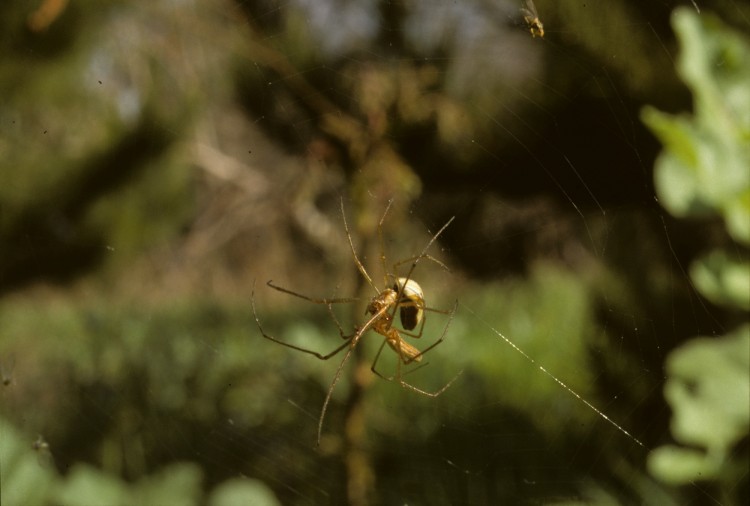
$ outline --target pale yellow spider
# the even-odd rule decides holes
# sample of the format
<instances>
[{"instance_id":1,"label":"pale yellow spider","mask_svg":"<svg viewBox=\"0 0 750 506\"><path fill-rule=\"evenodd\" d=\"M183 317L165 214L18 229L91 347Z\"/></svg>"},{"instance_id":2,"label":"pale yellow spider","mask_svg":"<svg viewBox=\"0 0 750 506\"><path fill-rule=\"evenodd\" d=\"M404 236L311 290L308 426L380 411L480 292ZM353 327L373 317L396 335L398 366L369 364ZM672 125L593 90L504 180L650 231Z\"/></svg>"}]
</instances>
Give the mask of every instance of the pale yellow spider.
<instances>
[{"instance_id":1,"label":"pale yellow spider","mask_svg":"<svg viewBox=\"0 0 750 506\"><path fill-rule=\"evenodd\" d=\"M263 330L255 308L254 287L251 301L255 320L263 337L279 344L314 356L322 360L327 360L348 348L337 369L326 395L318 422L317 443L320 444L323 422L332 393L353 350L366 332L372 330L385 337L371 365L371 371L381 378L390 381L397 380L402 387L430 397L438 397L459 377L460 373L436 392L425 391L404 381L401 372L401 366L421 361L423 356L442 342L457 308L457 301L449 311L426 307L422 288L411 277L419 261L425 259L434 262L447 270L444 264L426 253L429 248L454 219L448 220L427 243L420 254L394 264L392 273L387 272L383 241L382 227L391 204L389 203L378 225L378 234L381 252L380 258L384 274L384 289L378 289L357 255L347 223L342 199L341 210L344 226L355 264L362 275L375 292L366 309L369 318L362 324L355 327L352 334L347 335L333 312L332 304L356 302L357 298L313 298L276 285L268 280L267 285L276 290L316 304L326 305L344 343L329 353L324 354L284 342L268 334ZM422 336L425 323L425 312L434 312L448 315L448 319L438 340L421 351L405 341L403 335L418 338ZM376 364L386 343L398 356L396 375L386 377L376 370ZM395 274L400 266L411 263L406 276L400 277ZM402 329L394 328L394 317L398 310ZM418 327L418 332L411 332Z\"/></svg>"}]
</instances>

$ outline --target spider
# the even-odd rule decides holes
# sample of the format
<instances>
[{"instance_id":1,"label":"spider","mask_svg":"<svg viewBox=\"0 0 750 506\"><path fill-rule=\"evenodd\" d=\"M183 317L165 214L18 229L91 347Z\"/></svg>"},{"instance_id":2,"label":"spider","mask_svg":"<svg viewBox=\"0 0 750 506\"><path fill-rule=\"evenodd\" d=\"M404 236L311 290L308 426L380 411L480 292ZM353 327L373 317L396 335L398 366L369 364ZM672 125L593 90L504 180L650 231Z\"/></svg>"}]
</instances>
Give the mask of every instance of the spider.
<instances>
[{"instance_id":1,"label":"spider","mask_svg":"<svg viewBox=\"0 0 750 506\"><path fill-rule=\"evenodd\" d=\"M520 9L526 24L533 37L537 37L544 38L544 30L543 25L539 18L536 8L532 0L525 0L526 7Z\"/></svg>"},{"instance_id":2,"label":"spider","mask_svg":"<svg viewBox=\"0 0 750 506\"><path fill-rule=\"evenodd\" d=\"M312 355L321 360L327 360L347 349L336 371L325 398L318 422L316 444L320 445L323 423L333 391L341 376L344 366L356 346L367 331L372 330L384 338L370 368L373 373L387 381L396 380L402 387L429 397L437 397L450 387L462 371L437 391L429 392L404 381L400 367L420 362L423 356L442 342L457 308L458 301L449 311L426 307L422 287L411 277L420 259L428 260L447 270L447 266L426 252L456 217L451 218L432 236L420 254L395 263L391 274L387 269L384 250L382 227L391 205L390 200L378 225L378 235L380 246L380 259L384 274L384 289L378 289L357 255L347 223L342 198L341 211L344 227L355 264L363 277L375 292L364 313L370 317L362 324L354 327L354 333L346 334L332 309L333 304L356 302L357 298L316 298L307 296L277 285L269 280L266 285L276 290L312 303L326 305L330 315L337 327L344 344L325 354L284 342L266 333L263 329L257 314L253 289L251 303L256 323L263 337L281 345ZM448 319L438 340L421 351L404 340L403 335L420 339L424 329L426 311L448 315ZM396 373L389 377L383 375L375 368L386 343L398 356ZM411 263L405 278L395 275L399 267ZM398 311L401 329L394 327L394 318ZM406 372L413 372L426 364Z\"/></svg>"}]
</instances>

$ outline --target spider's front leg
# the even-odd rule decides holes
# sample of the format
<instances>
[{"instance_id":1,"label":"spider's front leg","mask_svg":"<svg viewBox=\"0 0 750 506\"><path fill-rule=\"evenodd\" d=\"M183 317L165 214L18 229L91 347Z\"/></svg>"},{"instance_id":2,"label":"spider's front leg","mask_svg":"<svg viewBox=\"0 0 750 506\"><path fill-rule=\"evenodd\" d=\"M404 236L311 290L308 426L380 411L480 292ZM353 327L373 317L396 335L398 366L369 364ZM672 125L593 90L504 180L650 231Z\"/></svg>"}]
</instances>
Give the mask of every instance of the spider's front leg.
<instances>
[{"instance_id":1,"label":"spider's front leg","mask_svg":"<svg viewBox=\"0 0 750 506\"><path fill-rule=\"evenodd\" d=\"M336 355L349 345L350 343L358 334L356 333L350 336L346 336L334 316L334 320L339 327L339 331L345 342L327 354L322 354L316 351L291 344L283 341L271 335L266 333L261 324L257 311L255 303L255 286L253 283L253 288L251 294L251 304L254 317L257 326L262 336L267 339L281 345L304 353L312 355L321 360L327 360ZM270 280L268 285L280 291L294 295L300 295L295 293L270 284ZM327 301L329 310L333 316L331 304L336 301L342 301L342 299L329 299ZM299 297L307 299L304 295Z\"/></svg>"}]
</instances>

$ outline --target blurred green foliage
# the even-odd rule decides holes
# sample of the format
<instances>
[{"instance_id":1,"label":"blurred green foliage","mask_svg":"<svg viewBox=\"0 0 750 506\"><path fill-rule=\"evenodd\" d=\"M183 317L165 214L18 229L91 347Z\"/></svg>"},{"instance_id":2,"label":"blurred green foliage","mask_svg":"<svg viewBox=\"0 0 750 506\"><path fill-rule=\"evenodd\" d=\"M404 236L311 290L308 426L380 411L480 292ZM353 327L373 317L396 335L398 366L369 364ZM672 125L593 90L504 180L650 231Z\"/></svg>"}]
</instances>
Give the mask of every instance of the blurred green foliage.
<instances>
[{"instance_id":1,"label":"blurred green foliage","mask_svg":"<svg viewBox=\"0 0 750 506\"><path fill-rule=\"evenodd\" d=\"M665 389L665 397L674 410L671 429L675 439L681 446L663 446L653 452L649 460L650 471L656 476L672 484L686 484L703 480L720 480L724 488L731 489L746 471L747 455L735 450L738 443L748 436L750 419L750 325L744 325L724 337L694 339L671 354L667 363L668 380Z\"/></svg>"},{"instance_id":2,"label":"blurred green foliage","mask_svg":"<svg viewBox=\"0 0 750 506\"><path fill-rule=\"evenodd\" d=\"M670 116L650 107L644 109L643 118L666 147L656 162L655 184L661 202L674 216L695 218L716 214L722 217L732 238L746 247L750 245L750 88L750 43L746 35L727 29L718 18L709 14L698 16L689 9L681 9L674 12L674 27L682 46L677 66L679 74L692 91L694 99L694 115ZM692 277L703 294L716 303L727 303L750 310L750 261L722 252L713 252L691 266Z\"/></svg>"},{"instance_id":3,"label":"blurred green foliage","mask_svg":"<svg viewBox=\"0 0 750 506\"><path fill-rule=\"evenodd\" d=\"M696 219L718 214L722 217L730 235L738 243L709 253L691 266L690 273L697 288L712 302L741 310L750 310L750 259L746 250L750 243L750 40L746 35L728 29L713 15L698 16L689 9L677 9L672 18L681 46L677 69L694 95L694 115L671 116L650 108L643 109L643 118L663 143L665 149L658 158L655 175L658 194L663 205L676 216ZM747 451L739 448L740 442L750 437L750 325L744 324L722 337L694 339L676 350L668 357L665 396L673 410L672 435L681 446L663 446L654 451L649 458L649 467L653 475L671 484L687 484L705 480L716 480L721 484L722 502L734 503L731 491L747 468Z\"/></svg>"},{"instance_id":4,"label":"blurred green foliage","mask_svg":"<svg viewBox=\"0 0 750 506\"><path fill-rule=\"evenodd\" d=\"M724 219L730 233L735 240L750 246L750 177L747 172L750 165L750 65L749 41L746 35L729 29L714 15L698 16L688 8L675 10L672 21L682 47L676 68L694 95L694 115L671 116L651 108L644 108L643 118L666 147L657 161L655 173L656 188L663 205L675 216L704 216L710 213L719 213Z\"/></svg>"},{"instance_id":5,"label":"blurred green foliage","mask_svg":"<svg viewBox=\"0 0 750 506\"><path fill-rule=\"evenodd\" d=\"M137 6L118 1L70 3L53 0L43 3L63 5L58 18L36 33L31 29L32 4L6 3L2 7L4 37L0 49L4 54L0 64L0 235L0 293L42 279L65 281L102 264L112 265L127 261L149 244L173 240L192 212L191 187L194 177L176 143L188 133L208 94L201 78L209 79L213 90L219 90L225 81L208 77L209 68L223 64L223 58L183 60L165 57L176 46L187 48L190 19L184 16L167 17L170 7L159 3ZM194 79L184 79L184 73L194 71ZM151 23L155 17L164 22Z\"/></svg>"},{"instance_id":6,"label":"blurred green foliage","mask_svg":"<svg viewBox=\"0 0 750 506\"><path fill-rule=\"evenodd\" d=\"M53 456L40 454L40 450L34 450L17 430L4 419L0 417L0 469L2 473L2 499L5 504L31 506L51 504L66 506L88 505L93 503L111 506L128 506L136 504L161 504L173 506L188 506L202 504L213 506L238 506L250 504L262 506L275 506L280 504L267 487L257 480L242 478L227 479L216 487L205 498L201 487L202 473L198 465L193 463L181 463L173 464L131 483L126 482L113 474L104 472L88 464L75 464L63 478L58 474L50 461Z\"/></svg>"},{"instance_id":7,"label":"blurred green foliage","mask_svg":"<svg viewBox=\"0 0 750 506\"><path fill-rule=\"evenodd\" d=\"M78 427L73 449L50 444L47 457L34 451L29 436L19 433L6 419L0 419L0 466L2 470L3 500L10 504L88 504L93 497L108 505L153 504L204 504L201 468L194 463L169 464L158 448L173 450L190 443L188 433L190 425L211 426L227 415L236 417L239 424L256 425L259 411L271 404L247 403L248 386L257 384L271 388L274 382L253 379L251 371L258 371L262 356L243 353L247 345L247 328L250 323L245 310L242 318L231 317L208 305L197 311L193 306L151 315L112 311L111 306L88 303L81 305L58 305L41 319L33 306L22 302L3 306L2 333L16 342L34 339L37 356L24 359L49 369L37 372L47 378L58 377L59 384L52 399L43 391L34 393L25 388L25 395L40 395L36 406L21 413L3 413L17 422L48 428L50 441L59 441L68 427ZM256 481L244 478L218 484L208 499L208 505L275 504L271 491ZM35 379L23 366L15 374L14 382L22 385ZM76 462L76 455L93 454L100 467ZM58 476L53 464L67 470L65 477ZM13 404L12 391L6 391L4 400ZM263 398L262 390L256 386L254 400Z\"/></svg>"},{"instance_id":8,"label":"blurred green foliage","mask_svg":"<svg viewBox=\"0 0 750 506\"><path fill-rule=\"evenodd\" d=\"M0 331L14 343L34 341L33 356L19 357L13 389L38 398L36 404L18 413L5 413L18 424L44 428L57 467L67 470L64 478L52 472L53 466L40 467L30 447L33 434L21 435L8 425L2 436L30 456L31 481L45 478L57 484L42 496L72 505L85 503L83 497L113 497L111 504L128 504L133 498L158 497L193 505L202 497L201 475L193 464L171 464L174 458L213 463L215 475L267 473L298 489L305 489L311 461L299 458L297 472L287 475L289 462L282 457L289 442L311 451L320 402L338 361L322 362L261 340L249 309L191 299L152 311L139 303L120 303L83 297L50 305L42 315L37 310L39 300L22 298L5 302L0 318ZM445 341L427 356L430 365L406 377L410 383L434 391L465 368L463 376L439 399L429 399L401 389L396 384L376 381L368 392L367 417L376 460L388 460L408 447L439 449L449 445L454 458L469 468L493 455L466 454L473 445L451 447L466 438L446 437L444 426L490 434L515 434L509 449L529 444L554 446L557 459L575 458L571 429L585 440L611 437L613 429L492 333L500 328L532 357L588 400L596 397L596 385L589 372L589 348L593 346L609 356L593 323L592 302L596 288L557 266L541 263L535 267L528 282L520 279L467 292L445 335ZM301 303L294 318L264 305L259 310L265 329L290 342L325 352L336 344L337 331L324 310ZM350 385L347 374L339 384L324 429L324 448L337 448L341 443L342 411ZM576 470L537 468L536 457L509 450L503 466L518 465L531 477L537 473L569 480ZM396 483L388 472L379 478L385 490L411 489L415 496L429 497L440 488L415 474L408 485ZM447 322L447 316L431 314L423 339L424 347L437 339ZM251 435L255 432L273 440L284 434L287 444L266 448ZM378 366L386 375L395 371L395 358L389 352ZM450 307L450 293L432 296L436 307ZM363 342L370 358L380 340L373 334ZM5 491L24 488L8 475ZM632 385L628 396L638 399L645 392ZM51 381L56 384L54 397L45 394ZM67 442L69 427L81 433ZM3 468L15 467L12 458L5 458ZM426 285L446 283L428 276ZM455 492L450 486L441 492L451 498ZM271 291L257 289L260 300ZM39 392L27 387L40 382ZM607 413L622 418L614 408ZM83 458L98 465L78 463ZM503 480L501 467L495 479Z\"/></svg>"},{"instance_id":9,"label":"blurred green foliage","mask_svg":"<svg viewBox=\"0 0 750 506\"><path fill-rule=\"evenodd\" d=\"M47 504L50 491L57 482L58 478L52 467L44 460L48 456L35 453L33 449L32 439L24 439L23 435L4 418L0 416L0 485L3 501L9 504L24 504L31 506Z\"/></svg>"},{"instance_id":10,"label":"blurred green foliage","mask_svg":"<svg viewBox=\"0 0 750 506\"><path fill-rule=\"evenodd\" d=\"M496 385L501 392L498 402L528 416L528 420L548 437L565 437L559 431L559 413L565 413L569 425L584 430L598 419L594 413L578 405L575 398L566 394L555 381L540 372L538 368L492 331L499 329L530 357L556 377L568 379L571 388L588 399L596 394L588 363L588 352L598 338L593 311L593 287L572 274L554 265L536 264L528 278L486 286L484 290L462 296L462 317L454 331L469 343L461 360L490 385ZM514 388L521 377L525 388ZM545 416L533 415L544 412Z\"/></svg>"}]
</instances>

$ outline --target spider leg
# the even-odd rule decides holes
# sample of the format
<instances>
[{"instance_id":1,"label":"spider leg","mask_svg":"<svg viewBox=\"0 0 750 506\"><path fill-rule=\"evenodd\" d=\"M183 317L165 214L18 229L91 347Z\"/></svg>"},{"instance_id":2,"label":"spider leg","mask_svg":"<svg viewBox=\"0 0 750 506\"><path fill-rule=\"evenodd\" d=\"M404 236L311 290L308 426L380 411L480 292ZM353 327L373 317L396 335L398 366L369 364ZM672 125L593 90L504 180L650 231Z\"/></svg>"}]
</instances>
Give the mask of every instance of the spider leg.
<instances>
[{"instance_id":1,"label":"spider leg","mask_svg":"<svg viewBox=\"0 0 750 506\"><path fill-rule=\"evenodd\" d=\"M423 310L442 314L449 315L453 312L454 312L456 308L449 309L447 310L428 307L424 307Z\"/></svg>"},{"instance_id":2,"label":"spider leg","mask_svg":"<svg viewBox=\"0 0 750 506\"><path fill-rule=\"evenodd\" d=\"M375 357L371 365L371 371L378 376L383 379L390 381L390 379L384 376L376 370L376 366L382 351L385 345L386 341L385 339L384 339L381 344Z\"/></svg>"},{"instance_id":3,"label":"spider leg","mask_svg":"<svg viewBox=\"0 0 750 506\"><path fill-rule=\"evenodd\" d=\"M317 445L320 446L320 443L324 418L334 389L341 376L345 364L353 352L354 347L350 346L339 365L327 393L322 407L318 425L317 440ZM361 332L353 336L353 338L360 334L361 337ZM357 342L355 339L353 342Z\"/></svg>"},{"instance_id":4,"label":"spider leg","mask_svg":"<svg viewBox=\"0 0 750 506\"><path fill-rule=\"evenodd\" d=\"M341 197L340 204L341 210L343 223L354 260L360 272L370 285L375 291L377 294L379 291L373 282L370 276L367 272L364 266L358 257L353 243L352 237L347 224L345 212L344 207L343 197Z\"/></svg>"},{"instance_id":5,"label":"spider leg","mask_svg":"<svg viewBox=\"0 0 750 506\"><path fill-rule=\"evenodd\" d=\"M439 261L435 259L426 253L431 246L443 232L452 222L456 218L453 216L436 232L428 242L420 253L411 258L401 262L396 265L412 262L411 266L407 272L406 279L410 279L419 261L423 258L428 258L434 260L439 264L444 265ZM400 297L403 294L399 294Z\"/></svg>"},{"instance_id":6,"label":"spider leg","mask_svg":"<svg viewBox=\"0 0 750 506\"><path fill-rule=\"evenodd\" d=\"M327 354L322 354L318 352L291 344L280 340L266 333L263 329L257 313L254 296L254 285L251 295L251 304L255 320L259 330L264 338L268 339L274 342L298 351L306 353L314 356L321 360L327 360L339 353L347 346L357 334L350 336L345 336L339 324L339 330L345 342ZM269 286L271 286L275 288L274 284ZM281 291L287 291L282 289Z\"/></svg>"},{"instance_id":7,"label":"spider leg","mask_svg":"<svg viewBox=\"0 0 750 506\"><path fill-rule=\"evenodd\" d=\"M376 322L378 318L382 316L382 313L377 313L373 317L355 332L352 336L348 337L345 343L338 349L342 349L346 346L349 346L337 369L325 398L318 424L317 444L320 445L323 423L333 391L341 376L345 364L351 355L355 347L364 333Z\"/></svg>"},{"instance_id":8,"label":"spider leg","mask_svg":"<svg viewBox=\"0 0 750 506\"><path fill-rule=\"evenodd\" d=\"M390 199L382 216L378 224L377 230L380 254L380 261L382 270L384 277L384 288L388 288L388 281L389 275L386 266L385 243L383 233L383 225L387 215L393 202L393 199Z\"/></svg>"},{"instance_id":9,"label":"spider leg","mask_svg":"<svg viewBox=\"0 0 750 506\"><path fill-rule=\"evenodd\" d=\"M403 380L403 378L399 378L399 382L402 387L409 389L417 393L430 397L436 397L440 395L448 389L458 378L464 372L462 370L440 389L434 392L430 392L423 390L408 383Z\"/></svg>"},{"instance_id":10,"label":"spider leg","mask_svg":"<svg viewBox=\"0 0 750 506\"><path fill-rule=\"evenodd\" d=\"M327 304L348 303L357 301L360 299L354 298L315 298L304 295L282 287L274 284L271 279L267 283L268 286L276 290L308 301L317 304Z\"/></svg>"},{"instance_id":11,"label":"spider leg","mask_svg":"<svg viewBox=\"0 0 750 506\"><path fill-rule=\"evenodd\" d=\"M371 367L371 371L376 375L382 379L388 381L392 381L397 377L395 375L388 377L379 372L376 367L380 356L383 349L387 341L384 339L372 363ZM405 376L414 372L428 365L428 363L425 363L409 370L403 374Z\"/></svg>"},{"instance_id":12,"label":"spider leg","mask_svg":"<svg viewBox=\"0 0 750 506\"><path fill-rule=\"evenodd\" d=\"M423 395L434 398L440 395L450 387L463 372L461 371L442 387L438 390L434 392L429 392L419 388L405 381L403 377L410 372L412 372L417 369L409 371L405 374L402 374L402 364L406 365L420 357L442 342L444 334L447 329L447 325L440 339L431 346L423 351L416 357L414 357L408 362L401 360L398 361L397 366L396 378L402 387Z\"/></svg>"},{"instance_id":13,"label":"spider leg","mask_svg":"<svg viewBox=\"0 0 750 506\"><path fill-rule=\"evenodd\" d=\"M352 339L355 335L346 335L341 324L339 320L335 314L332 308L332 304L327 304L327 308L329 313L329 315L337 327L339 333L341 338L348 341Z\"/></svg>"},{"instance_id":14,"label":"spider leg","mask_svg":"<svg viewBox=\"0 0 750 506\"><path fill-rule=\"evenodd\" d=\"M415 256L402 260L398 262L393 265L393 273L398 272L398 267L411 262L415 262L422 259L426 259L431 261L435 263L445 270L450 271L447 265L446 265L441 261L434 257L428 254L424 253L423 254Z\"/></svg>"}]
</instances>

